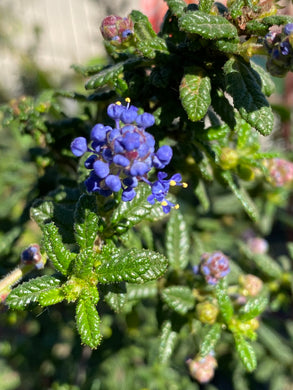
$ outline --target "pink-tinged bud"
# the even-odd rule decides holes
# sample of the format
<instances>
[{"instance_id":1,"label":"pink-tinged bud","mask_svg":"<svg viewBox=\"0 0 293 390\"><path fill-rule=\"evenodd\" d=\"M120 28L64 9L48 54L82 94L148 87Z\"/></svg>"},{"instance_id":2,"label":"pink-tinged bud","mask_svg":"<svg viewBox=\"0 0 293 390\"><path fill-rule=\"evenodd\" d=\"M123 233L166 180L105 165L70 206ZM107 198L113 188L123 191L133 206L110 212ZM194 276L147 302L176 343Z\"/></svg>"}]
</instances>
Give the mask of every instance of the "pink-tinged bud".
<instances>
[{"instance_id":1,"label":"pink-tinged bud","mask_svg":"<svg viewBox=\"0 0 293 390\"><path fill-rule=\"evenodd\" d=\"M268 179L271 184L276 187L281 187L285 185L292 184L293 180L293 163L289 161L283 159L277 158L273 158L271 159L267 159L264 163L267 168L269 172L269 177Z\"/></svg>"},{"instance_id":2,"label":"pink-tinged bud","mask_svg":"<svg viewBox=\"0 0 293 390\"><path fill-rule=\"evenodd\" d=\"M211 254L205 253L201 256L200 271L204 276L208 284L215 284L224 277L230 272L229 261L228 257L222 253L222 252L218 251Z\"/></svg>"},{"instance_id":3,"label":"pink-tinged bud","mask_svg":"<svg viewBox=\"0 0 293 390\"><path fill-rule=\"evenodd\" d=\"M25 265L34 264L37 269L41 269L44 268L45 261L44 260L40 252L40 248L38 244L32 244L21 253L21 263Z\"/></svg>"},{"instance_id":4,"label":"pink-tinged bud","mask_svg":"<svg viewBox=\"0 0 293 390\"><path fill-rule=\"evenodd\" d=\"M215 358L211 355L209 355L205 357L200 359L188 359L186 362L188 366L189 370L190 376L195 379L200 383L206 383L210 381L212 379L214 375L214 371L217 366L217 362Z\"/></svg>"},{"instance_id":5,"label":"pink-tinged bud","mask_svg":"<svg viewBox=\"0 0 293 390\"><path fill-rule=\"evenodd\" d=\"M241 275L239 278L239 283L241 287L241 294L245 296L253 296L253 297L258 295L262 289L263 285L263 283L261 279L251 274L246 274L248 275Z\"/></svg>"},{"instance_id":6,"label":"pink-tinged bud","mask_svg":"<svg viewBox=\"0 0 293 390\"><path fill-rule=\"evenodd\" d=\"M267 241L264 239L260 237L253 237L247 240L247 245L250 251L255 254L265 254L268 250L269 246Z\"/></svg>"},{"instance_id":7,"label":"pink-tinged bud","mask_svg":"<svg viewBox=\"0 0 293 390\"><path fill-rule=\"evenodd\" d=\"M119 45L125 41L133 34L134 30L134 25L131 19L128 17L123 18L115 15L110 15L103 20L100 28L102 35L105 40L109 41L115 45Z\"/></svg>"}]
</instances>

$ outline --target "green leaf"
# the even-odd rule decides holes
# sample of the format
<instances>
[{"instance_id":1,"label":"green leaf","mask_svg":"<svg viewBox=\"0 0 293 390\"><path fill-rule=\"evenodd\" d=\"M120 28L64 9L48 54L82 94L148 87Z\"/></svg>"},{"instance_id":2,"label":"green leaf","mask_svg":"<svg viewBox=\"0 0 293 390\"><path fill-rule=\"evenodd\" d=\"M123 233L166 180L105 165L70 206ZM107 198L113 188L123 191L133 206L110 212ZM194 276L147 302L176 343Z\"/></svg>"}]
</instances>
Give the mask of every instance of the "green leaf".
<instances>
[{"instance_id":1,"label":"green leaf","mask_svg":"<svg viewBox=\"0 0 293 390\"><path fill-rule=\"evenodd\" d=\"M65 298L64 292L63 291L61 286L61 288L56 287L58 288L53 288L49 290L41 292L38 298L38 301L41 306L47 306L56 304L64 300Z\"/></svg>"},{"instance_id":2,"label":"green leaf","mask_svg":"<svg viewBox=\"0 0 293 390\"><path fill-rule=\"evenodd\" d=\"M125 304L127 300L127 296L126 292L125 283L114 283L116 284L112 284L105 286L100 286L102 287L102 291L104 294L104 298L107 303L114 311L118 313L122 311Z\"/></svg>"},{"instance_id":3,"label":"green leaf","mask_svg":"<svg viewBox=\"0 0 293 390\"><path fill-rule=\"evenodd\" d=\"M190 244L189 243L189 238L187 226L182 214L178 210L174 210L171 214L167 225L165 242L167 255L171 267L176 270L183 269L187 266L188 262L188 253Z\"/></svg>"},{"instance_id":4,"label":"green leaf","mask_svg":"<svg viewBox=\"0 0 293 390\"><path fill-rule=\"evenodd\" d=\"M188 117L192 122L198 121L204 117L210 105L211 101L210 93L211 89L211 84L210 79L204 72L201 68L195 67L187 68L184 76L181 81L179 88L180 95L180 99L183 107L188 115Z\"/></svg>"},{"instance_id":5,"label":"green leaf","mask_svg":"<svg viewBox=\"0 0 293 390\"><path fill-rule=\"evenodd\" d=\"M136 45L137 50L142 53L144 57L152 59L156 56L157 52L165 53L168 54L168 51L165 40L156 36L150 40L145 40L139 41Z\"/></svg>"},{"instance_id":6,"label":"green leaf","mask_svg":"<svg viewBox=\"0 0 293 390\"><path fill-rule=\"evenodd\" d=\"M269 16L262 19L262 23L264 23L267 27L271 27L275 25L284 25L288 23L293 23L293 17L288 15L271 15L273 16Z\"/></svg>"},{"instance_id":7,"label":"green leaf","mask_svg":"<svg viewBox=\"0 0 293 390\"><path fill-rule=\"evenodd\" d=\"M57 228L54 223L50 223L43 226L43 243L46 253L56 269L63 274L66 275L70 264L73 259L76 255L72 253L66 249L63 243L60 235Z\"/></svg>"},{"instance_id":8,"label":"green leaf","mask_svg":"<svg viewBox=\"0 0 293 390\"><path fill-rule=\"evenodd\" d=\"M90 276L93 271L94 264L97 260L98 256L96 252L94 252L92 248L88 248L80 251L80 252L75 258L73 267L72 272L74 274L78 277L87 280Z\"/></svg>"},{"instance_id":9,"label":"green leaf","mask_svg":"<svg viewBox=\"0 0 293 390\"><path fill-rule=\"evenodd\" d=\"M262 67L253 62L251 62L251 66L258 74L260 78L260 86L262 91L265 96L271 96L271 94L275 92L276 86L275 88L275 84L271 77L269 73L265 71Z\"/></svg>"},{"instance_id":10,"label":"green leaf","mask_svg":"<svg viewBox=\"0 0 293 390\"><path fill-rule=\"evenodd\" d=\"M77 329L81 337L82 343L87 345L94 350L100 344L102 336L100 330L100 318L98 314L97 310L95 306L89 297L82 297L77 301L76 312L76 321Z\"/></svg>"},{"instance_id":11,"label":"green leaf","mask_svg":"<svg viewBox=\"0 0 293 390\"><path fill-rule=\"evenodd\" d=\"M118 253L120 252L113 253L111 258L105 259L100 267L98 268L97 273L100 283L112 283L124 281L135 283L142 283L159 278L166 271L167 265L167 259L159 253L147 250L142 250L132 249L122 254Z\"/></svg>"},{"instance_id":12,"label":"green leaf","mask_svg":"<svg viewBox=\"0 0 293 390\"><path fill-rule=\"evenodd\" d=\"M118 63L114 65L110 65L106 67L101 71L97 74L92 77L86 82L85 87L86 90L95 89L108 85L112 86L114 81L119 75L123 73L124 69L125 61Z\"/></svg>"},{"instance_id":13,"label":"green leaf","mask_svg":"<svg viewBox=\"0 0 293 390\"><path fill-rule=\"evenodd\" d=\"M200 0L199 5L199 11L201 11L207 14L210 13L212 7L214 3L214 0Z\"/></svg>"},{"instance_id":14,"label":"green leaf","mask_svg":"<svg viewBox=\"0 0 293 390\"><path fill-rule=\"evenodd\" d=\"M54 205L53 201L44 201L39 199L34 202L32 208L31 206L30 212L31 216L36 223L40 226L47 223L51 222L54 214Z\"/></svg>"},{"instance_id":15,"label":"green leaf","mask_svg":"<svg viewBox=\"0 0 293 390\"><path fill-rule=\"evenodd\" d=\"M172 14L178 17L178 18L182 16L184 13L185 8L187 7L187 3L183 0L165 0Z\"/></svg>"},{"instance_id":16,"label":"green leaf","mask_svg":"<svg viewBox=\"0 0 293 390\"><path fill-rule=\"evenodd\" d=\"M258 297L253 299L249 299L245 305L239 310L239 319L243 321L247 321L256 317L260 315L268 306L269 302L267 297L265 296L260 296Z\"/></svg>"},{"instance_id":17,"label":"green leaf","mask_svg":"<svg viewBox=\"0 0 293 390\"><path fill-rule=\"evenodd\" d=\"M157 35L153 29L151 24L148 18L144 14L139 11L135 10L133 10L129 15L132 20L134 23L134 30L136 39L140 41L151 41L152 39L157 37Z\"/></svg>"},{"instance_id":18,"label":"green leaf","mask_svg":"<svg viewBox=\"0 0 293 390\"><path fill-rule=\"evenodd\" d=\"M148 298L152 298L156 296L157 294L158 289L157 287L157 283L153 281L146 283L140 285L130 284L127 285L127 299L130 300L140 300Z\"/></svg>"},{"instance_id":19,"label":"green leaf","mask_svg":"<svg viewBox=\"0 0 293 390\"><path fill-rule=\"evenodd\" d=\"M166 321L163 325L159 340L159 348L158 361L162 364L167 364L169 361L174 349L176 342L178 338L178 333L172 330L172 326L170 321Z\"/></svg>"},{"instance_id":20,"label":"green leaf","mask_svg":"<svg viewBox=\"0 0 293 390\"><path fill-rule=\"evenodd\" d=\"M218 283L216 287L216 296L221 314L225 323L229 323L232 318L234 311L232 303L230 298L227 293L227 288L226 283L223 279L218 282Z\"/></svg>"},{"instance_id":21,"label":"green leaf","mask_svg":"<svg viewBox=\"0 0 293 390\"><path fill-rule=\"evenodd\" d=\"M98 209L97 211L96 197L92 195L86 195L82 195L77 204L75 212L75 226L74 224L76 242L79 244L80 248L93 248L94 243L97 235L98 230L100 230L102 223L101 218L97 215Z\"/></svg>"},{"instance_id":22,"label":"green leaf","mask_svg":"<svg viewBox=\"0 0 293 390\"><path fill-rule=\"evenodd\" d=\"M203 180L199 180L198 184L194 192L196 196L201 204L202 207L205 212L209 210L210 206L210 203Z\"/></svg>"},{"instance_id":23,"label":"green leaf","mask_svg":"<svg viewBox=\"0 0 293 390\"><path fill-rule=\"evenodd\" d=\"M236 27L231 24L228 20L221 16L208 15L203 12L199 11L192 11L188 12L179 19L179 28L188 33L198 34L204 38L208 39L212 39L231 38L237 37L237 31Z\"/></svg>"},{"instance_id":24,"label":"green leaf","mask_svg":"<svg viewBox=\"0 0 293 390\"><path fill-rule=\"evenodd\" d=\"M165 288L162 292L162 298L167 304L170 308L182 315L186 314L190 310L194 308L195 301L195 297L194 297L191 289L185 286L170 286L172 287Z\"/></svg>"},{"instance_id":25,"label":"green leaf","mask_svg":"<svg viewBox=\"0 0 293 390\"><path fill-rule=\"evenodd\" d=\"M152 207L158 209L159 206L162 210L160 203L152 205L146 200L150 192L149 186L145 185L140 185L137 189L135 198L129 202L120 202L119 206L114 210L112 215L111 222L112 227L116 234L118 233L120 234L125 233L129 229L140 222L148 217L152 211Z\"/></svg>"},{"instance_id":26,"label":"green leaf","mask_svg":"<svg viewBox=\"0 0 293 390\"><path fill-rule=\"evenodd\" d=\"M215 347L217 343L220 338L222 329L221 328L221 324L217 323L216 323L209 327L208 326L208 331L206 332L202 343L201 342L199 353L201 357L204 357L208 355Z\"/></svg>"},{"instance_id":27,"label":"green leaf","mask_svg":"<svg viewBox=\"0 0 293 390\"><path fill-rule=\"evenodd\" d=\"M226 88L228 93L233 97L234 105L238 110L243 119L250 124L263 135L268 135L272 131L274 123L274 116L270 106L262 92L260 87L261 83L259 75L249 65L239 58L233 57L228 60L224 66L224 70L226 81Z\"/></svg>"},{"instance_id":28,"label":"green leaf","mask_svg":"<svg viewBox=\"0 0 293 390\"><path fill-rule=\"evenodd\" d=\"M241 203L244 209L249 216L253 221L257 221L259 218L258 211L255 205L243 187L238 184L235 183L232 176L231 172L227 171L221 171L221 176L230 188L236 197Z\"/></svg>"},{"instance_id":29,"label":"green leaf","mask_svg":"<svg viewBox=\"0 0 293 390\"><path fill-rule=\"evenodd\" d=\"M26 306L37 301L39 297L42 292L49 291L56 288L60 286L61 280L56 277L45 275L46 276L39 277L23 283L13 289L9 295L6 300L7 305L12 309L16 309L21 310Z\"/></svg>"},{"instance_id":30,"label":"green leaf","mask_svg":"<svg viewBox=\"0 0 293 390\"><path fill-rule=\"evenodd\" d=\"M70 67L76 72L86 77L97 73L101 71L104 67L104 65L102 64L97 64L88 66L84 66L76 64L72 64Z\"/></svg>"},{"instance_id":31,"label":"green leaf","mask_svg":"<svg viewBox=\"0 0 293 390\"><path fill-rule=\"evenodd\" d=\"M255 352L253 348L250 343L245 340L242 336L238 334L234 334L236 349L241 360L245 368L248 372L251 372L255 370L257 364Z\"/></svg>"},{"instance_id":32,"label":"green leaf","mask_svg":"<svg viewBox=\"0 0 293 390\"><path fill-rule=\"evenodd\" d=\"M283 272L281 267L280 266L273 258L266 254L258 254L252 253L249 249L245 243L239 242L238 244L240 248L242 253L255 265L257 269L261 271L263 275L265 275L275 279L277 279L281 278Z\"/></svg>"}]
</instances>

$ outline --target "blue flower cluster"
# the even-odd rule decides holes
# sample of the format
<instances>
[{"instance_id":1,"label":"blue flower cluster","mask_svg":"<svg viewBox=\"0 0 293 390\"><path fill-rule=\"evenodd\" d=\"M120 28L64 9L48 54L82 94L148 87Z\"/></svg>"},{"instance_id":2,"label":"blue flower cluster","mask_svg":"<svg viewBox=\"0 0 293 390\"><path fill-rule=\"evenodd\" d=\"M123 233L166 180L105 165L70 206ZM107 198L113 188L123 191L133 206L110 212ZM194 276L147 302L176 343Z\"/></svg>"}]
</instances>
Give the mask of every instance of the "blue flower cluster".
<instances>
[{"instance_id":1,"label":"blue flower cluster","mask_svg":"<svg viewBox=\"0 0 293 390\"><path fill-rule=\"evenodd\" d=\"M269 55L269 58L267 62L267 69L270 73L272 75L276 77L281 77L285 75L288 71L292 71L293 67L293 23L289 23L284 26L283 30L279 33L275 32L269 32L265 37L264 43Z\"/></svg>"},{"instance_id":2,"label":"blue flower cluster","mask_svg":"<svg viewBox=\"0 0 293 390\"><path fill-rule=\"evenodd\" d=\"M149 203L154 204L156 200L161 203L164 212L168 213L172 207L179 207L166 199L168 193L171 186L180 185L187 188L187 183L182 183L182 178L180 174L175 174L169 180L164 172L158 172L158 180L152 183L147 177L152 168L163 169L168 165L173 155L172 148L167 145L162 146L155 153L155 141L153 136L144 129L152 126L155 122L154 116L149 113L138 114L138 108L130 104L130 99L126 98L127 106L124 106L119 102L108 105L107 115L115 121L115 128L101 124L97 124L92 128L90 136L91 140L91 147L88 147L86 137L76 137L71 144L71 151L78 158L88 152L92 153L85 162L85 167L91 171L85 182L87 192L95 192L106 197L122 190L122 201L131 201L136 195L135 189L141 180L151 186L151 194L147 199Z\"/></svg>"}]
</instances>

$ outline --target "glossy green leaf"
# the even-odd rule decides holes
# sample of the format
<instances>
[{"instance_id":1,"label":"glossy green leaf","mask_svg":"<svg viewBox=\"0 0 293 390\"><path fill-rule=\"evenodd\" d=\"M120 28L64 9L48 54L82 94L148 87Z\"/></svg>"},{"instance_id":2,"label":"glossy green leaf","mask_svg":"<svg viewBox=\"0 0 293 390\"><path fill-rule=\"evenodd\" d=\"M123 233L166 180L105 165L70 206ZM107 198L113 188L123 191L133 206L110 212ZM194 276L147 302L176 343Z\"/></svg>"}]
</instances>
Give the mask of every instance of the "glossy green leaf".
<instances>
[{"instance_id":1,"label":"glossy green leaf","mask_svg":"<svg viewBox=\"0 0 293 390\"><path fill-rule=\"evenodd\" d=\"M263 135L268 135L272 131L274 123L274 116L270 106L262 92L260 86L261 82L258 73L253 70L249 64L238 58L233 57L228 60L224 66L224 71L226 80L227 92L233 97L234 105L238 110L243 119L250 124Z\"/></svg>"},{"instance_id":2,"label":"glossy green leaf","mask_svg":"<svg viewBox=\"0 0 293 390\"><path fill-rule=\"evenodd\" d=\"M173 286L165 288L162 292L162 298L165 303L172 309L180 314L184 315L185 314L194 307L195 299L190 288L185 286Z\"/></svg>"},{"instance_id":3,"label":"glossy green leaf","mask_svg":"<svg viewBox=\"0 0 293 390\"><path fill-rule=\"evenodd\" d=\"M163 324L159 340L159 350L158 359L161 365L162 364L167 364L169 361L173 352L176 342L178 338L178 333L172 330L172 326L170 321L167 321Z\"/></svg>"},{"instance_id":4,"label":"glossy green leaf","mask_svg":"<svg viewBox=\"0 0 293 390\"><path fill-rule=\"evenodd\" d=\"M39 277L23 283L13 289L9 295L6 300L7 305L12 309L22 310L28 305L32 303L37 302L39 297L42 292L46 292L59 287L61 282L59 278L52 276L44 275L46 276Z\"/></svg>"},{"instance_id":5,"label":"glossy green leaf","mask_svg":"<svg viewBox=\"0 0 293 390\"><path fill-rule=\"evenodd\" d=\"M43 291L40 294L38 298L38 301L41 306L47 306L56 304L64 300L65 298L65 296L63 292L62 287L60 288L56 287L49 290Z\"/></svg>"},{"instance_id":6,"label":"glossy green leaf","mask_svg":"<svg viewBox=\"0 0 293 390\"><path fill-rule=\"evenodd\" d=\"M245 1L243 0L235 0L231 5L229 8L229 12L231 13L231 17L234 19L239 17L241 16L243 12L242 8L244 7L245 3Z\"/></svg>"},{"instance_id":7,"label":"glossy green leaf","mask_svg":"<svg viewBox=\"0 0 293 390\"><path fill-rule=\"evenodd\" d=\"M101 218L97 215L98 209L97 211L96 197L91 195L86 195L82 195L77 204L75 212L75 222L74 226L76 242L79 244L80 248L92 248L98 232L102 225Z\"/></svg>"},{"instance_id":8,"label":"glossy green leaf","mask_svg":"<svg viewBox=\"0 0 293 390\"><path fill-rule=\"evenodd\" d=\"M200 0L199 5L199 11L201 11L208 14L208 12L209 14L214 3L214 1L212 0Z\"/></svg>"},{"instance_id":9,"label":"glossy green leaf","mask_svg":"<svg viewBox=\"0 0 293 390\"><path fill-rule=\"evenodd\" d=\"M38 225L41 226L46 223L51 222L54 212L54 205L52 200L48 201L36 200L30 210L30 212L31 216Z\"/></svg>"},{"instance_id":10,"label":"glossy green leaf","mask_svg":"<svg viewBox=\"0 0 293 390\"><path fill-rule=\"evenodd\" d=\"M159 278L166 271L167 265L167 259L159 253L147 250L142 250L132 249L122 254L118 252L112 254L111 258L104 261L97 271L98 278L100 283L111 283L125 281L133 283L142 283Z\"/></svg>"},{"instance_id":11,"label":"glossy green leaf","mask_svg":"<svg viewBox=\"0 0 293 390\"><path fill-rule=\"evenodd\" d=\"M140 185L136 190L137 194L133 200L129 202L120 202L117 208L113 212L111 219L111 223L115 232L121 234L125 232L130 228L145 219L149 216L153 208L159 209L158 208L162 209L160 203L153 205L147 202L147 198L150 194L150 190L148 186L144 185Z\"/></svg>"},{"instance_id":12,"label":"glossy green leaf","mask_svg":"<svg viewBox=\"0 0 293 390\"><path fill-rule=\"evenodd\" d=\"M183 216L179 210L174 210L171 214L169 220L167 224L165 244L166 246L166 253L171 267L176 270L183 269L187 266L188 262L188 253L190 244L189 241L189 235L187 225L185 221Z\"/></svg>"},{"instance_id":13,"label":"glossy green leaf","mask_svg":"<svg viewBox=\"0 0 293 390\"><path fill-rule=\"evenodd\" d=\"M71 67L76 72L86 77L97 73L101 71L104 67L104 65L100 64L92 65L88 66L84 66L77 64L72 64Z\"/></svg>"},{"instance_id":14,"label":"glossy green leaf","mask_svg":"<svg viewBox=\"0 0 293 390\"><path fill-rule=\"evenodd\" d=\"M74 274L78 277L87 280L90 276L93 271L93 268L98 256L97 256L96 252L94 252L92 248L88 248L81 250L77 255L74 261L72 272Z\"/></svg>"},{"instance_id":15,"label":"glossy green leaf","mask_svg":"<svg viewBox=\"0 0 293 390\"><path fill-rule=\"evenodd\" d=\"M152 40L143 40L137 43L136 46L137 50L145 57L151 59L155 58L157 52L166 53L167 55L168 51L166 44L164 39L157 37L152 38Z\"/></svg>"},{"instance_id":16,"label":"glossy green leaf","mask_svg":"<svg viewBox=\"0 0 293 390\"><path fill-rule=\"evenodd\" d=\"M238 39L229 40L221 39L223 40L218 40L213 42L213 46L218 50L224 53L229 54L239 54L241 47L240 43Z\"/></svg>"},{"instance_id":17,"label":"glossy green leaf","mask_svg":"<svg viewBox=\"0 0 293 390\"><path fill-rule=\"evenodd\" d=\"M81 337L82 343L87 345L94 350L100 344L102 336L100 330L100 318L98 314L97 310L95 306L89 297L82 297L77 301L76 312L76 321L77 329Z\"/></svg>"},{"instance_id":18,"label":"glossy green leaf","mask_svg":"<svg viewBox=\"0 0 293 390\"><path fill-rule=\"evenodd\" d=\"M166 0L166 2L172 14L178 17L178 18L182 16L184 13L184 11L187 6L186 2L183 0Z\"/></svg>"},{"instance_id":19,"label":"glossy green leaf","mask_svg":"<svg viewBox=\"0 0 293 390\"><path fill-rule=\"evenodd\" d=\"M211 92L211 84L210 79L204 72L201 68L194 67L187 69L185 74L181 81L179 89L181 103L185 110L188 115L188 118L192 121L198 121L204 117L210 105L211 101L210 90Z\"/></svg>"},{"instance_id":20,"label":"glossy green leaf","mask_svg":"<svg viewBox=\"0 0 293 390\"><path fill-rule=\"evenodd\" d=\"M197 34L207 39L233 38L237 36L237 30L235 26L231 24L228 20L221 16L212 15L208 15L201 11L195 11L191 12L188 12L179 19L179 25L182 30L188 33Z\"/></svg>"},{"instance_id":21,"label":"glossy green leaf","mask_svg":"<svg viewBox=\"0 0 293 390\"><path fill-rule=\"evenodd\" d=\"M211 326L208 327L203 339L202 343L200 344L200 348L199 353L201 357L204 357L208 355L215 347L217 343L220 338L222 329L221 328L221 324L217 323L216 323Z\"/></svg>"},{"instance_id":22,"label":"glossy green leaf","mask_svg":"<svg viewBox=\"0 0 293 390\"><path fill-rule=\"evenodd\" d=\"M218 283L216 287L216 296L221 314L222 317L225 322L225 323L229 323L232 318L234 311L232 303L230 298L227 293L227 286L226 282L222 279Z\"/></svg>"},{"instance_id":23,"label":"glossy green leaf","mask_svg":"<svg viewBox=\"0 0 293 390\"><path fill-rule=\"evenodd\" d=\"M260 78L260 85L261 89L265 96L271 96L271 94L275 92L276 87L269 73L266 71L260 66L253 62L251 62L251 66L258 74Z\"/></svg>"},{"instance_id":24,"label":"glossy green leaf","mask_svg":"<svg viewBox=\"0 0 293 390\"><path fill-rule=\"evenodd\" d=\"M241 360L245 368L248 372L251 372L255 370L257 364L255 352L253 348L249 342L245 340L242 336L238 334L234 334L236 349Z\"/></svg>"},{"instance_id":25,"label":"glossy green leaf","mask_svg":"<svg viewBox=\"0 0 293 390\"><path fill-rule=\"evenodd\" d=\"M87 90L94 89L108 85L113 85L113 81L121 74L123 73L124 69L125 62L123 61L118 63L114 65L110 65L106 67L97 74L93 76L86 82L85 87Z\"/></svg>"},{"instance_id":26,"label":"glossy green leaf","mask_svg":"<svg viewBox=\"0 0 293 390\"><path fill-rule=\"evenodd\" d=\"M259 219L258 211L255 205L252 200L249 196L246 191L240 184L235 182L231 173L232 172L226 171L224 171L220 173L222 177L236 197L241 203L244 209L249 216L253 221L255 221Z\"/></svg>"},{"instance_id":27,"label":"glossy green leaf","mask_svg":"<svg viewBox=\"0 0 293 390\"><path fill-rule=\"evenodd\" d=\"M57 271L61 272L62 274L67 275L68 268L75 255L66 249L63 243L60 235L57 228L54 223L50 223L43 226L43 245L47 254L47 255L53 264Z\"/></svg>"},{"instance_id":28,"label":"glossy green leaf","mask_svg":"<svg viewBox=\"0 0 293 390\"><path fill-rule=\"evenodd\" d=\"M262 19L262 23L266 25L267 27L271 27L275 25L284 25L288 23L293 23L293 17L288 15L273 15L271 16L265 17Z\"/></svg>"},{"instance_id":29,"label":"glossy green leaf","mask_svg":"<svg viewBox=\"0 0 293 390\"><path fill-rule=\"evenodd\" d=\"M259 297L251 299L249 299L245 305L239 310L239 319L242 321L247 321L256 317L260 315L268 306L269 301L268 300L267 296L259 296Z\"/></svg>"},{"instance_id":30,"label":"glossy green leaf","mask_svg":"<svg viewBox=\"0 0 293 390\"><path fill-rule=\"evenodd\" d=\"M148 18L144 14L137 10L133 10L130 14L130 17L134 23L134 28L135 36L138 41L150 41L153 39L157 37L157 35L153 29L151 24Z\"/></svg>"}]
</instances>

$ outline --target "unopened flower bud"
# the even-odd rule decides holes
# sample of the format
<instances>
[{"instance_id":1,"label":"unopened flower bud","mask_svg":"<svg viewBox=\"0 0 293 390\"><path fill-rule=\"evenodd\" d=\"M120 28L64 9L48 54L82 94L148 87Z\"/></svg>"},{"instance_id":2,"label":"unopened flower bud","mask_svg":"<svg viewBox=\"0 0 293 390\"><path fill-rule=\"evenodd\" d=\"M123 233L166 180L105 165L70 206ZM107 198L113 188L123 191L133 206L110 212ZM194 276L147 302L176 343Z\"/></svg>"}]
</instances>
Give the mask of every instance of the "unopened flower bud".
<instances>
[{"instance_id":1,"label":"unopened flower bud","mask_svg":"<svg viewBox=\"0 0 293 390\"><path fill-rule=\"evenodd\" d=\"M38 244L32 244L21 253L21 263L25 265L34 264L37 269L41 269L44 267L44 263L45 263L40 252L40 248Z\"/></svg>"},{"instance_id":2,"label":"unopened flower bud","mask_svg":"<svg viewBox=\"0 0 293 390\"><path fill-rule=\"evenodd\" d=\"M100 28L102 35L105 40L109 41L115 45L120 45L125 41L133 34L133 30L134 26L132 20L128 17L123 18L115 15L110 15L103 20Z\"/></svg>"},{"instance_id":3,"label":"unopened flower bud","mask_svg":"<svg viewBox=\"0 0 293 390\"><path fill-rule=\"evenodd\" d=\"M196 310L198 318L202 323L209 324L214 324L217 318L219 311L218 307L211 303L211 302L206 301L198 304L197 303Z\"/></svg>"},{"instance_id":4,"label":"unopened flower bud","mask_svg":"<svg viewBox=\"0 0 293 390\"><path fill-rule=\"evenodd\" d=\"M229 261L228 257L222 253L222 252L218 251L211 254L207 253L203 254L201 257L200 270L209 284L215 284L224 277L230 272Z\"/></svg>"},{"instance_id":5,"label":"unopened flower bud","mask_svg":"<svg viewBox=\"0 0 293 390\"><path fill-rule=\"evenodd\" d=\"M263 283L261 279L251 274L247 274L245 275L241 275L239 278L239 283L241 287L241 294L245 296L256 296L260 293L261 289L262 291Z\"/></svg>"},{"instance_id":6,"label":"unopened flower bud","mask_svg":"<svg viewBox=\"0 0 293 390\"><path fill-rule=\"evenodd\" d=\"M238 163L238 153L233 149L226 147L224 149L223 147L220 157L220 165L222 169L227 170L232 169L236 167Z\"/></svg>"},{"instance_id":7,"label":"unopened flower bud","mask_svg":"<svg viewBox=\"0 0 293 390\"><path fill-rule=\"evenodd\" d=\"M269 172L270 176L268 179L274 187L281 187L285 185L292 184L293 180L293 163L289 161L283 159L277 158L273 158L271 159L267 159L264 163L267 168Z\"/></svg>"},{"instance_id":8,"label":"unopened flower bud","mask_svg":"<svg viewBox=\"0 0 293 390\"><path fill-rule=\"evenodd\" d=\"M264 239L260 237L253 237L247 240L247 245L250 251L255 254L265 254L268 250L269 246L267 241Z\"/></svg>"},{"instance_id":9,"label":"unopened flower bud","mask_svg":"<svg viewBox=\"0 0 293 390\"><path fill-rule=\"evenodd\" d=\"M210 381L213 377L214 375L214 371L217 366L217 362L213 355L209 355L205 357L200 359L188 359L186 363L187 363L189 370L190 376L195 379L200 383L206 383Z\"/></svg>"}]
</instances>

